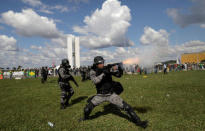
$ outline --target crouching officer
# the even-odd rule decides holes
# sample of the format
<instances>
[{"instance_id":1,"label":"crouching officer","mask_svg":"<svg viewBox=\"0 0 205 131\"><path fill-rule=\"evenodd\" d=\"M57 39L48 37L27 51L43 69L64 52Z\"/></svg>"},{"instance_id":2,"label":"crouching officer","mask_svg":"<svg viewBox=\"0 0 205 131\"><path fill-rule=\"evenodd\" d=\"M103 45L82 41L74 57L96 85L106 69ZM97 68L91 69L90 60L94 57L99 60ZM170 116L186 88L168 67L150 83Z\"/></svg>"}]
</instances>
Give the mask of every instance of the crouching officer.
<instances>
[{"instance_id":1,"label":"crouching officer","mask_svg":"<svg viewBox=\"0 0 205 131\"><path fill-rule=\"evenodd\" d=\"M59 77L58 81L61 91L61 105L60 109L65 109L69 104L69 100L74 93L74 91L69 82L70 80L74 82L77 87L78 87L78 85L74 78L73 77L69 72L70 64L69 66L69 61L67 59L63 59L62 62L62 63L59 69L58 68L58 73Z\"/></svg>"},{"instance_id":2,"label":"crouching officer","mask_svg":"<svg viewBox=\"0 0 205 131\"><path fill-rule=\"evenodd\" d=\"M116 66L111 67L113 68L108 68L105 66L104 65L104 61L103 57L99 56L98 56L94 58L94 63L92 68L90 72L90 76L92 81L96 86L97 92L97 94L90 99L84 109L84 117L79 120L81 121L89 119L89 115L95 106L96 106L102 103L103 102L107 101L126 111L129 117L131 117L131 120L138 126L142 126L140 127L146 128L148 123L147 121L141 121L139 117L136 114L131 106L124 101L123 100L118 94L120 94L121 93L123 88L122 87L120 83L117 83L112 80L112 75L116 76L117 77L121 77L123 73L122 69L118 70L116 70ZM114 91L117 90L116 88L119 88L120 92ZM116 87L115 86L115 85L119 85Z\"/></svg>"}]
</instances>

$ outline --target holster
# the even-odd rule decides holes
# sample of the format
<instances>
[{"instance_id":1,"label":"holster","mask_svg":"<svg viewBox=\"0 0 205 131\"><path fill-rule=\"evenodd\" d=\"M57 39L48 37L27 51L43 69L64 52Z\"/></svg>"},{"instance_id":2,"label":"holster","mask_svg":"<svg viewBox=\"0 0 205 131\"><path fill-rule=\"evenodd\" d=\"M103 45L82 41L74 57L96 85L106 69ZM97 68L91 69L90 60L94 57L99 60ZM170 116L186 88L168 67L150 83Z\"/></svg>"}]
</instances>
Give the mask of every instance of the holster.
<instances>
[{"instance_id":1,"label":"holster","mask_svg":"<svg viewBox=\"0 0 205 131\"><path fill-rule=\"evenodd\" d=\"M114 92L119 95L124 91L123 87L120 82L117 82L113 81L112 86L113 90L112 88L113 92Z\"/></svg>"}]
</instances>

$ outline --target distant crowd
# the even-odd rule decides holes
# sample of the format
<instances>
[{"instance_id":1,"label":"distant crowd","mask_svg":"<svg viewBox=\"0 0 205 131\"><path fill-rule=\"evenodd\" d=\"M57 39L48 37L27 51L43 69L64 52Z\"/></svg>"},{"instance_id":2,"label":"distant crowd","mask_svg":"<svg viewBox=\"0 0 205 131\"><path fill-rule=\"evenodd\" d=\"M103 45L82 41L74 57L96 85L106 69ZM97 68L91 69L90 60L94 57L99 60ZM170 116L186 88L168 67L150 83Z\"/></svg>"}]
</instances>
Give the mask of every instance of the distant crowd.
<instances>
[{"instance_id":1,"label":"distant crowd","mask_svg":"<svg viewBox=\"0 0 205 131\"><path fill-rule=\"evenodd\" d=\"M205 70L205 64L203 63L197 64L193 63L177 64L165 64L159 63L161 64L157 64L154 66L148 67L136 65L125 65L124 68L124 73L127 74L146 74L162 72L165 74L168 72L175 71L179 71L198 70ZM35 78L42 77L42 73L43 69L45 69L48 77L56 76L58 75L58 71L56 67L43 67L39 68L35 68L25 69L20 68L10 69L7 68L7 69L0 68L0 79L7 79L5 78L11 79L16 77L27 78ZM75 76L81 76L83 81L89 79L89 72L91 68L91 66L83 66L79 68L74 68L70 69L71 74Z\"/></svg>"},{"instance_id":2,"label":"distant crowd","mask_svg":"<svg viewBox=\"0 0 205 131\"><path fill-rule=\"evenodd\" d=\"M198 64L193 63L177 64L173 64L159 63L161 64L157 64L153 66L147 67L148 66L133 65L125 66L124 69L124 73L127 74L148 74L153 73L164 72L166 74L167 72L176 71L180 71L197 70L205 70L205 64L202 63Z\"/></svg>"},{"instance_id":3,"label":"distant crowd","mask_svg":"<svg viewBox=\"0 0 205 131\"><path fill-rule=\"evenodd\" d=\"M9 69L10 68L4 69L5 68L0 68L0 77L1 75L3 80L3 78L6 79L10 79L18 77L25 78L34 78L43 77L41 76L45 75L49 77L58 76L58 69L55 67L42 67L40 68L34 68L24 69L20 68L22 69L17 68ZM70 69L71 74L75 76L80 76L80 75L86 79L87 79L88 75L88 73L91 68L90 66L83 66L85 67L75 68Z\"/></svg>"}]
</instances>

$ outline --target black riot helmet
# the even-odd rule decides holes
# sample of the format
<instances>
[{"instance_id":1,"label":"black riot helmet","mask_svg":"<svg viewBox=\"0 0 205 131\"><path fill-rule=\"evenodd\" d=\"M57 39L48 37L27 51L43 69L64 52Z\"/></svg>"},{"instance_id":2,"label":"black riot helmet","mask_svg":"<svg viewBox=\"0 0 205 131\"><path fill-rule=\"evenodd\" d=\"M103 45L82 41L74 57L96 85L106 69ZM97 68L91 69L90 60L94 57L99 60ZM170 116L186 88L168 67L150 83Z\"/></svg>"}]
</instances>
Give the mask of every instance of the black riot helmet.
<instances>
[{"instance_id":1,"label":"black riot helmet","mask_svg":"<svg viewBox=\"0 0 205 131\"><path fill-rule=\"evenodd\" d=\"M70 67L68 59L62 59L62 66L69 67Z\"/></svg>"},{"instance_id":2,"label":"black riot helmet","mask_svg":"<svg viewBox=\"0 0 205 131\"><path fill-rule=\"evenodd\" d=\"M103 64L105 60L104 60L102 56L96 56L94 59L94 63L95 65L102 64Z\"/></svg>"}]
</instances>

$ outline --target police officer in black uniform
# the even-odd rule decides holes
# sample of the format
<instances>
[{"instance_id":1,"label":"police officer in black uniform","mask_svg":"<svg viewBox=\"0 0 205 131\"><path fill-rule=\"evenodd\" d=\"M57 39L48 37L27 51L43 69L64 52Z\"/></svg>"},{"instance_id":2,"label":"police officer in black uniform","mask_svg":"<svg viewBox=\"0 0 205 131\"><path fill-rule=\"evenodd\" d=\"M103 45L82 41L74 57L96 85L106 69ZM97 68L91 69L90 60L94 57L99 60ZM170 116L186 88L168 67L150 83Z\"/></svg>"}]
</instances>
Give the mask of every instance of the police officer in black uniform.
<instances>
[{"instance_id":1,"label":"police officer in black uniform","mask_svg":"<svg viewBox=\"0 0 205 131\"><path fill-rule=\"evenodd\" d=\"M41 71L41 75L42 79L41 77L41 83L45 83L47 81L47 77L48 73L47 67L42 67Z\"/></svg>"},{"instance_id":2,"label":"police officer in black uniform","mask_svg":"<svg viewBox=\"0 0 205 131\"><path fill-rule=\"evenodd\" d=\"M61 91L61 105L60 109L65 109L69 104L69 100L74 93L74 91L69 82L69 81L73 81L78 88L78 84L77 83L71 74L70 75L69 69L70 67L68 59L63 59L62 62L61 66L59 67L58 72L59 77L58 81Z\"/></svg>"},{"instance_id":3,"label":"police officer in black uniform","mask_svg":"<svg viewBox=\"0 0 205 131\"><path fill-rule=\"evenodd\" d=\"M116 69L116 65L111 68L104 66L104 61L103 57L99 56L98 56L94 58L94 62L93 67L90 72L90 76L92 81L96 86L97 92L97 94L90 99L84 109L84 117L80 119L80 121L89 119L89 115L95 106L96 106L102 103L103 102L107 101L126 111L129 117L131 117L131 119L136 125L141 127L146 128L148 123L147 121L141 121L139 117L136 114L131 106L124 101L123 100L118 94L119 94L122 92L122 88L121 84L113 81L112 79L112 75L116 76L117 77L121 77L123 73L122 68Z\"/></svg>"},{"instance_id":4,"label":"police officer in black uniform","mask_svg":"<svg viewBox=\"0 0 205 131\"><path fill-rule=\"evenodd\" d=\"M86 69L87 68L84 67L80 68L80 71L82 79L81 82L82 80L82 82L86 80Z\"/></svg>"}]
</instances>

